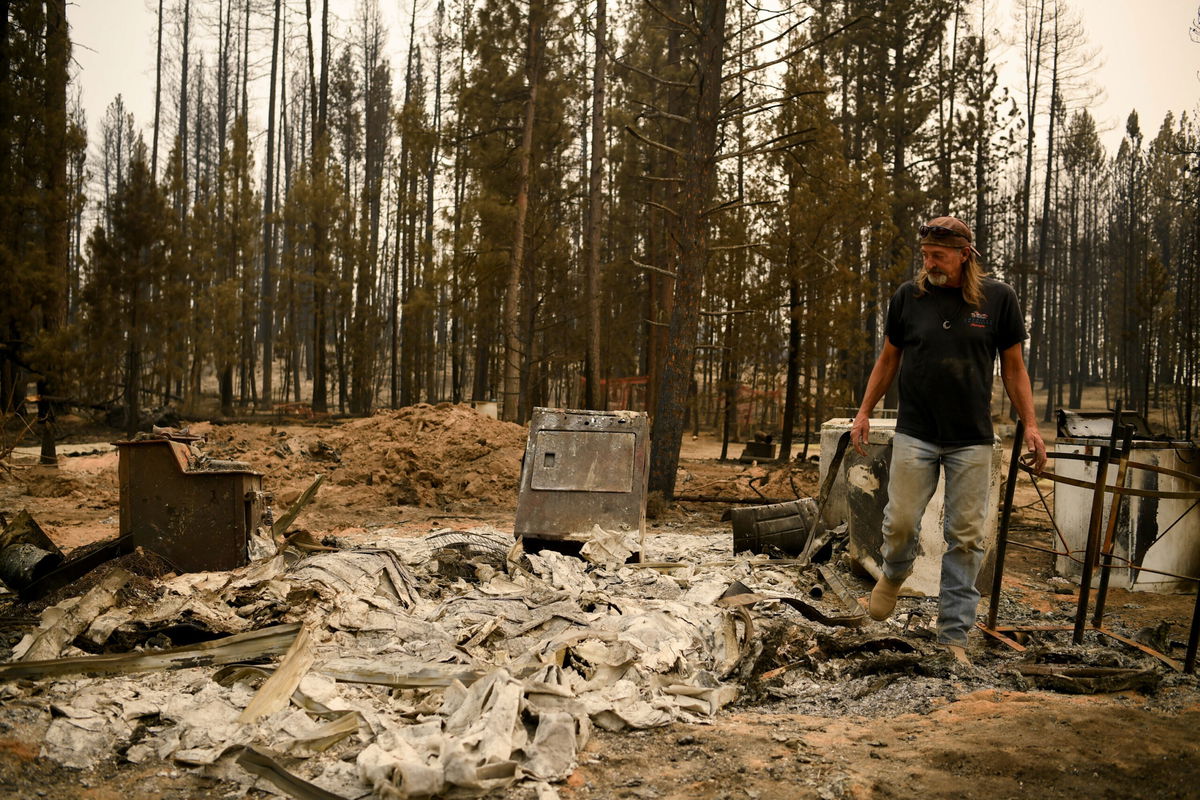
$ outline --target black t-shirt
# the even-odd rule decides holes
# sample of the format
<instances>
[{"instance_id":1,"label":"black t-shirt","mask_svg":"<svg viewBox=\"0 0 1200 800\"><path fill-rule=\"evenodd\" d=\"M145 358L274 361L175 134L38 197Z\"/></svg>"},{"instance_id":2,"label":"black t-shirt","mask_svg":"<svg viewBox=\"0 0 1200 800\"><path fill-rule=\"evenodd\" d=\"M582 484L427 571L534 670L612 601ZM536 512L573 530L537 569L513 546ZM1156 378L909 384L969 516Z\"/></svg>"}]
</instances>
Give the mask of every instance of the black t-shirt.
<instances>
[{"instance_id":1,"label":"black t-shirt","mask_svg":"<svg viewBox=\"0 0 1200 800\"><path fill-rule=\"evenodd\" d=\"M895 430L945 447L992 443L991 397L996 354L1026 339L1026 330L1015 293L1008 285L985 277L983 284L984 301L980 310L967 305L959 288L931 287L920 297L912 280L901 285L889 304L886 334L892 344L903 351L899 373L899 416Z\"/></svg>"}]
</instances>

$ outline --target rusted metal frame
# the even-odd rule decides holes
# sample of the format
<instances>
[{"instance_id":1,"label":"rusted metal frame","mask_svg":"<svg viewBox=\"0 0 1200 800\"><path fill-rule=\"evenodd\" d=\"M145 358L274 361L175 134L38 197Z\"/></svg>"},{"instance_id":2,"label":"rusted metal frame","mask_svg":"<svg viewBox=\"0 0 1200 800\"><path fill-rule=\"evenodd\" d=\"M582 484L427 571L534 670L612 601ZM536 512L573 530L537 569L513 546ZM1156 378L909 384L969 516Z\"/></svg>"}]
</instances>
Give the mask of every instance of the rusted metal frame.
<instances>
[{"instance_id":1,"label":"rusted metal frame","mask_svg":"<svg viewBox=\"0 0 1200 800\"><path fill-rule=\"evenodd\" d=\"M1184 665L1184 672L1190 674L1194 673L1196 665L1198 644L1200 644L1200 588L1198 586L1196 602L1193 613Z\"/></svg>"},{"instance_id":2,"label":"rusted metal frame","mask_svg":"<svg viewBox=\"0 0 1200 800\"><path fill-rule=\"evenodd\" d=\"M1085 627L1142 651L1175 669L1191 674L1195 671L1197 652L1200 647L1200 590L1193 613L1186 657L1183 664L1148 646L1095 624L1086 627L1087 598L1090 592L1091 566L1098 559L1101 546L1099 528L1102 517L1104 492L1108 490L1118 497L1127 494L1165 499L1198 499L1200 492L1164 492L1134 489L1122 486L1106 487L1107 467L1112 460L1110 447L1102 446L1098 456L1048 453L1049 458L1064 458L1097 463L1097 480L1090 484L1044 471L1036 474L1050 478L1055 482L1093 489L1092 521L1089 526L1088 551L1084 561L1084 574L1081 578L1079 601L1075 624L1071 626L998 627L996 621L1011 508L1017 469L1036 475L1031 466L1014 458L1010 463L1010 474L997 544L997 555L987 625L977 624L983 633L1018 651L1027 649L1005 634L1011 632L1073 630L1075 644L1081 644ZM1144 469L1179 478L1200 485L1200 478L1175 470L1128 460L1125 446L1117 463L1129 467ZM1130 569L1200 582L1196 577L1180 575L1129 564ZM1064 552L1013 541L1014 545L1073 558L1070 549ZM1019 422L1014 439L1014 456L1019 452L1022 430ZM1110 442L1115 446L1115 428ZM1111 557L1111 543L1106 546ZM1125 562L1129 559L1112 556Z\"/></svg>"},{"instance_id":3,"label":"rusted metal frame","mask_svg":"<svg viewBox=\"0 0 1200 800\"><path fill-rule=\"evenodd\" d=\"M1100 583L1097 591L1096 602L1093 618L1093 625L1097 628L1101 627L1106 604L1113 558L1112 552L1114 547L1117 522L1120 508L1124 495L1119 491L1112 491L1113 496L1109 512L1109 517L1100 551L1101 568ZM1121 429L1123 439L1118 464L1118 470L1113 489L1123 488L1127 477L1129 458L1134 430L1133 426L1125 425Z\"/></svg>"},{"instance_id":4,"label":"rusted metal frame","mask_svg":"<svg viewBox=\"0 0 1200 800\"><path fill-rule=\"evenodd\" d=\"M1107 636L1139 650L1147 654L1152 656L1178 671L1185 668L1179 662L1169 657L1157 650L1135 640L1098 625L1093 627L1097 632Z\"/></svg>"},{"instance_id":5,"label":"rusted metal frame","mask_svg":"<svg viewBox=\"0 0 1200 800\"><path fill-rule=\"evenodd\" d=\"M1009 528L1014 499L1021 445L1023 441L1024 425L1022 421L1017 421L1005 491L1004 504L1002 508L1000 525L995 546L995 562L991 592L989 597L988 628L992 630L996 627Z\"/></svg>"},{"instance_id":6,"label":"rusted metal frame","mask_svg":"<svg viewBox=\"0 0 1200 800\"><path fill-rule=\"evenodd\" d=\"M1109 444L1100 448L1093 494L1090 519L1088 529L1085 559L1082 568L1074 628L1073 641L1075 645L1082 645L1087 619L1087 612L1090 600L1092 572L1099 552L1104 499L1108 468L1115 435L1115 428Z\"/></svg>"},{"instance_id":7,"label":"rusted metal frame","mask_svg":"<svg viewBox=\"0 0 1200 800\"><path fill-rule=\"evenodd\" d=\"M1090 576L1092 560L1092 528L1089 528L1089 551L1084 566L1084 575L1081 579L1080 600L1075 629L1075 643L1079 645L1082 641L1081 617L1086 615L1087 595L1090 589ZM1193 611L1187 651L1183 671L1189 674L1194 673L1197 649L1200 645L1200 590L1198 590L1197 601ZM1154 490L1141 490L1117 485L1110 490L1118 497L1125 494L1158 499L1200 499L1200 492L1166 492ZM1195 485L1200 485L1200 478L1184 472L1141 462L1127 461L1127 466L1177 478ZM1144 571L1189 580L1196 580L1187 576L1179 576L1130 564L1130 567L1140 572ZM1163 660L1173 664L1178 663L1149 648L1128 640L1134 646L1147 651ZM1078 486L1085 484L1059 476L1050 475L1056 481ZM1107 464L1103 447L1098 460L1105 462L1098 466L1098 474ZM1063 454L1069 457L1079 459L1082 454ZM1091 457L1083 456L1081 460L1091 460ZM1120 639L1118 635L1107 632L1111 636ZM1097 509L1094 501L1093 512ZM1096 622L1096 630L1101 630Z\"/></svg>"},{"instance_id":8,"label":"rusted metal frame","mask_svg":"<svg viewBox=\"0 0 1200 800\"><path fill-rule=\"evenodd\" d=\"M1073 625L1040 625L1018 626L1001 626L992 630L980 625L978 627L985 633L1006 644L1013 649L1023 652L1028 649L1004 634L1020 632L1065 632L1074 630ZM1103 627L1089 626L1088 629L1126 644L1151 656L1177 671L1187 671L1186 666L1155 649Z\"/></svg>"},{"instance_id":9,"label":"rusted metal frame","mask_svg":"<svg viewBox=\"0 0 1200 800\"><path fill-rule=\"evenodd\" d=\"M1200 491L1169 492L1149 489L1140 489L1132 487L1108 487L1108 491L1134 496L1159 499L1174 499L1195 500L1200 499ZM1141 469L1172 477L1178 478L1200 486L1200 478L1194 475L1142 462L1128 461L1128 467L1136 469ZM1051 471L1042 470L1039 475L1050 479L1056 483L1062 483L1080 488L1089 489L1094 487L1094 483L1059 475ZM1080 454L1047 454L1050 458L1095 462L1099 462L1099 457ZM1020 468L1024 471L1033 474L1032 467L1022 462Z\"/></svg>"},{"instance_id":10,"label":"rusted metal frame","mask_svg":"<svg viewBox=\"0 0 1200 800\"><path fill-rule=\"evenodd\" d=\"M985 634L999 641L1013 649L1019 652L1025 652L1027 648L1015 640L1007 636L1000 630L989 627L981 623L977 623L977 627ZM1012 629L1003 629L1007 631Z\"/></svg>"}]
</instances>

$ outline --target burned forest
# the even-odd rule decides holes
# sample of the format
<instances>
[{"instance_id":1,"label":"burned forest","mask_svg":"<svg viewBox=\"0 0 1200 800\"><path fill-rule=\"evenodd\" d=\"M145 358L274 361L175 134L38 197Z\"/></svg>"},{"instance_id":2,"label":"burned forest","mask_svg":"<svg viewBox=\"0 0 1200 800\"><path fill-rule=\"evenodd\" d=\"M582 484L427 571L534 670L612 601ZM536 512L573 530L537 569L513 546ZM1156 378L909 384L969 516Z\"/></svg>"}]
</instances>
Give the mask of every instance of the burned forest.
<instances>
[{"instance_id":1,"label":"burned forest","mask_svg":"<svg viewBox=\"0 0 1200 800\"><path fill-rule=\"evenodd\" d=\"M397 0L128 0L0 2L0 796L19 798L506 798L511 800L978 797L1195 797L1200 789L1200 126L1200 3L1067 0ZM914 415L953 420L960 405L983 410L982 437L942 436L930 481L914 490ZM923 361L945 341L980 343L986 357ZM954 454L970 449L978 478L967 493ZM928 488L908 533L898 508ZM965 602L965 645L947 621Z\"/></svg>"}]
</instances>

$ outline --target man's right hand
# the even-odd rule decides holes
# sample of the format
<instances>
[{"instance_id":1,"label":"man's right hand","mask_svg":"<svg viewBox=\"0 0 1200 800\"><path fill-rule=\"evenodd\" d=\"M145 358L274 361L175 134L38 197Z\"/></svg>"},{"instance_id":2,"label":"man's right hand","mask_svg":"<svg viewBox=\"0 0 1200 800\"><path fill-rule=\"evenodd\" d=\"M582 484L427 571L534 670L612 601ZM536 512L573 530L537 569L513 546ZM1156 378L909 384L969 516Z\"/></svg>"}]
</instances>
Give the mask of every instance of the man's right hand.
<instances>
[{"instance_id":1,"label":"man's right hand","mask_svg":"<svg viewBox=\"0 0 1200 800\"><path fill-rule=\"evenodd\" d=\"M870 427L869 419L867 415L861 413L854 418L851 430L851 442L856 452L865 457L867 454L864 449L869 435Z\"/></svg>"}]
</instances>

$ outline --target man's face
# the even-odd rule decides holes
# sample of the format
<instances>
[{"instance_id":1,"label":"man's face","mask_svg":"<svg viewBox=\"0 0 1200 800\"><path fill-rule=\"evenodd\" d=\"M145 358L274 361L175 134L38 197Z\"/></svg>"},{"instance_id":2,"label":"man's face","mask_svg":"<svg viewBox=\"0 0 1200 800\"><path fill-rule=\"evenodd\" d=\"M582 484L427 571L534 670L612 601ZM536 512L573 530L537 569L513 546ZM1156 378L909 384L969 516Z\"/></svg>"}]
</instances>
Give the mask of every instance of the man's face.
<instances>
[{"instance_id":1,"label":"man's face","mask_svg":"<svg viewBox=\"0 0 1200 800\"><path fill-rule=\"evenodd\" d=\"M941 287L960 287L963 267L970 249L923 244L921 248L923 256L923 267L927 274L930 284Z\"/></svg>"}]
</instances>

